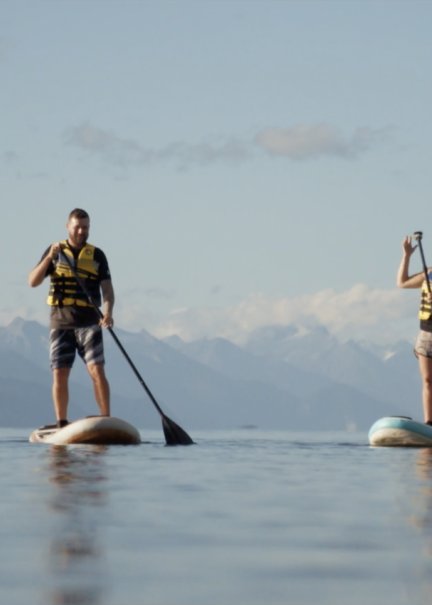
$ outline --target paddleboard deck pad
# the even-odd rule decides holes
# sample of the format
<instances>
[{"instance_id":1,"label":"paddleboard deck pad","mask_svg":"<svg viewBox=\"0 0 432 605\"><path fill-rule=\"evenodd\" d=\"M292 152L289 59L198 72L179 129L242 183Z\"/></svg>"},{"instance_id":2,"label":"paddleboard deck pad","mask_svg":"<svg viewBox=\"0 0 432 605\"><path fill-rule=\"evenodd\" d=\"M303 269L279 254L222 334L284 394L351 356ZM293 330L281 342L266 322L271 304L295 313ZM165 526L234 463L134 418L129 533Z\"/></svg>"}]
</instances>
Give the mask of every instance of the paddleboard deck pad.
<instances>
[{"instance_id":1,"label":"paddleboard deck pad","mask_svg":"<svg viewBox=\"0 0 432 605\"><path fill-rule=\"evenodd\" d=\"M424 424L407 417L387 417L379 420L372 426L369 432L369 442L371 446L398 447L432 447L432 426Z\"/></svg>"},{"instance_id":2,"label":"paddleboard deck pad","mask_svg":"<svg viewBox=\"0 0 432 605\"><path fill-rule=\"evenodd\" d=\"M141 443L141 439L139 431L132 425L120 419L114 417L92 416L72 422L62 428L51 427L42 427L34 431L29 437L29 441L33 443L42 443L58 445L79 444L127 445L132 445Z\"/></svg>"}]
</instances>

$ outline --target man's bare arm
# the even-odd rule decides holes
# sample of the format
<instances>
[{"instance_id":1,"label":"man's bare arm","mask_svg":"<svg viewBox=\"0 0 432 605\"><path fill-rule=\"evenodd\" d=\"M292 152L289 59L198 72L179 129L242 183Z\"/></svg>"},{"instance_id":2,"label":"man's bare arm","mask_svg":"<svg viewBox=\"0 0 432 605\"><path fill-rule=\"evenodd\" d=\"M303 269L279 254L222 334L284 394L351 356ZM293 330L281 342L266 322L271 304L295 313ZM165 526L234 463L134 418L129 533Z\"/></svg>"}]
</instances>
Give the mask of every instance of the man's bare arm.
<instances>
[{"instance_id":1,"label":"man's bare arm","mask_svg":"<svg viewBox=\"0 0 432 605\"><path fill-rule=\"evenodd\" d=\"M59 253L61 248L59 243L54 243L51 247L48 253L40 262L29 274L28 282L31 287L36 287L40 285L44 280L46 276L46 272L51 262L57 257Z\"/></svg>"},{"instance_id":2,"label":"man's bare arm","mask_svg":"<svg viewBox=\"0 0 432 605\"><path fill-rule=\"evenodd\" d=\"M104 307L104 317L101 323L104 327L112 327L114 323L113 316L112 316L115 299L112 283L111 279L107 279L100 282L101 290L102 290Z\"/></svg>"}]
</instances>

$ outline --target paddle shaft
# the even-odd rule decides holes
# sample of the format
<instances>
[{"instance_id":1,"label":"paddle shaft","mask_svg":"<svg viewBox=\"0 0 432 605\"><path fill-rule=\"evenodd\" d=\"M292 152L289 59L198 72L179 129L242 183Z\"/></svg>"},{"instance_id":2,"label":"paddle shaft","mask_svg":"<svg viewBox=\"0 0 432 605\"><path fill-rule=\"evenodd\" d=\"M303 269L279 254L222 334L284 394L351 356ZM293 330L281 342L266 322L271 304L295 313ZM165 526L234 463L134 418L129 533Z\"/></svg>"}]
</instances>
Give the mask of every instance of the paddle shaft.
<instances>
[{"instance_id":1,"label":"paddle shaft","mask_svg":"<svg viewBox=\"0 0 432 605\"><path fill-rule=\"evenodd\" d=\"M166 418L166 417L156 400L143 379L115 333L111 327L107 327L108 330L138 379L144 389L161 416ZM72 264L72 263L65 252L63 255L72 272L78 283L95 309L100 319L104 319L104 315L98 306L75 269Z\"/></svg>"},{"instance_id":2,"label":"paddle shaft","mask_svg":"<svg viewBox=\"0 0 432 605\"><path fill-rule=\"evenodd\" d=\"M420 232L416 232L418 233L414 235L416 236L417 235L416 239L418 242L419 249L421 257L426 283L429 294L432 294L429 280L427 267L426 263L423 249L422 244L422 236L417 234Z\"/></svg>"}]
</instances>

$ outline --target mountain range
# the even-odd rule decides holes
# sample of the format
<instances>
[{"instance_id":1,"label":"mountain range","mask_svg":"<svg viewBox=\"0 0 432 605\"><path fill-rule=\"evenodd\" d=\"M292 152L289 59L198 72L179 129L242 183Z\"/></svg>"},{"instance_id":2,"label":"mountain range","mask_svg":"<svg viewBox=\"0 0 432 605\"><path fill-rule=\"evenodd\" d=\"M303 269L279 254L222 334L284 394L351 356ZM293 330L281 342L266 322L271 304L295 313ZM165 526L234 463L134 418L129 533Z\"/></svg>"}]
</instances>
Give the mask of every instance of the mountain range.
<instances>
[{"instance_id":1,"label":"mountain range","mask_svg":"<svg viewBox=\"0 0 432 605\"><path fill-rule=\"evenodd\" d=\"M307 330L298 326L269 326L255 331L241 347L225 339L217 338L185 342L175 335L160 341L144 330L136 334L116 328L116 334L164 412L188 431L195 429L223 429L248 428L302 430L367 430L375 420L383 416L400 414L421 417L421 383L411 345L405 341L398 342L390 349L370 349L355 342L341 343L323 327ZM48 358L48 329L37 322L16 318L10 325L0 328L0 426L32 428L53 421L51 394L51 375ZM160 428L160 418L144 390L109 334L105 332L106 370L112 393L112 413L144 429ZM78 358L71 373L69 420L97 413L90 379L83 363Z\"/></svg>"}]
</instances>

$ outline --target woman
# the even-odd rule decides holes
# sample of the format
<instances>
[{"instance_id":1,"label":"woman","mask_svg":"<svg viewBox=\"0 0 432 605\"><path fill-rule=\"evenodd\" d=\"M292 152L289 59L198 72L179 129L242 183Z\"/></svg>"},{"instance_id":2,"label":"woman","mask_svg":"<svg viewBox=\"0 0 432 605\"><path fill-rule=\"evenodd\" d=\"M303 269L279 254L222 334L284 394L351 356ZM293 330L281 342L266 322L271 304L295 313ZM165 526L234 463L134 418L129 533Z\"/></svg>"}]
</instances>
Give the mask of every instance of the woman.
<instances>
[{"instance_id":1,"label":"woman","mask_svg":"<svg viewBox=\"0 0 432 605\"><path fill-rule=\"evenodd\" d=\"M426 280L423 272L410 276L408 275L410 258L417 247L412 245L411 238L407 236L403 242L403 257L399 269L397 279L397 285L402 288L422 288L421 302L419 315L420 321L420 328L414 348L414 352L419 361L420 372L422 377L423 393L422 398L425 423L432 426L432 296L429 292ZM432 284L432 269L428 269L428 281Z\"/></svg>"}]
</instances>

